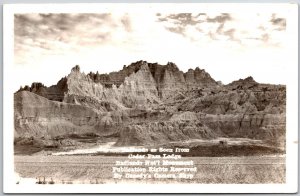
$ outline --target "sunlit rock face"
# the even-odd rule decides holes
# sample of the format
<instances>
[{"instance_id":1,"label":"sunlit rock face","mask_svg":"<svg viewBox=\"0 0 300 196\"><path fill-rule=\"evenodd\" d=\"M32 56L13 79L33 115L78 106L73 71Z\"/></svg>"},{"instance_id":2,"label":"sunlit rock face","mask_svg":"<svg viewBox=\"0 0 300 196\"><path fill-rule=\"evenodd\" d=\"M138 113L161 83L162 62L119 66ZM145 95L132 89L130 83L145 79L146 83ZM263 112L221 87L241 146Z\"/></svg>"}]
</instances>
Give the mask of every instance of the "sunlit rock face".
<instances>
[{"instance_id":1,"label":"sunlit rock face","mask_svg":"<svg viewBox=\"0 0 300 196\"><path fill-rule=\"evenodd\" d=\"M15 137L29 137L40 138L46 136L50 138L74 133L78 134L91 132L102 136L115 138L118 146L160 144L177 141L182 141L192 139L210 139L220 137L240 137L265 140L274 139L284 141L286 120L285 116L286 108L286 87L282 85L261 84L256 82L252 77L237 80L227 85L218 84L206 71L199 68L190 69L185 73L179 70L176 64L170 62L165 65L143 61L139 61L123 67L120 71L107 74L92 73L86 74L81 71L79 65L73 68L68 76L64 77L55 85L47 87L40 83L34 83L30 86L26 86L14 94Z\"/></svg>"}]
</instances>

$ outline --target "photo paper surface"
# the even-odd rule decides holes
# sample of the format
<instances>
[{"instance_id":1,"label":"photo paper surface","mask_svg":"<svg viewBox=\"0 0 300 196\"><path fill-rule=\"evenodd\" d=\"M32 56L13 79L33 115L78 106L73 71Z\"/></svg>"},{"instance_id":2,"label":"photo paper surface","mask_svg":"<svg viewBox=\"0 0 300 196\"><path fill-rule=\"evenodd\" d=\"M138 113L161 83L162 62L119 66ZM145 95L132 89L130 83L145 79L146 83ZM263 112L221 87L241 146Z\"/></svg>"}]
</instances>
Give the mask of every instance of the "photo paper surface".
<instances>
[{"instance_id":1,"label":"photo paper surface","mask_svg":"<svg viewBox=\"0 0 300 196\"><path fill-rule=\"evenodd\" d=\"M148 192L180 193L185 192L199 193L222 192L297 192L297 167L298 129L297 125L298 107L298 31L298 8L296 4L199 4L98 4L34 5L8 5L4 7L4 181L5 192L61 192L65 193Z\"/></svg>"}]
</instances>

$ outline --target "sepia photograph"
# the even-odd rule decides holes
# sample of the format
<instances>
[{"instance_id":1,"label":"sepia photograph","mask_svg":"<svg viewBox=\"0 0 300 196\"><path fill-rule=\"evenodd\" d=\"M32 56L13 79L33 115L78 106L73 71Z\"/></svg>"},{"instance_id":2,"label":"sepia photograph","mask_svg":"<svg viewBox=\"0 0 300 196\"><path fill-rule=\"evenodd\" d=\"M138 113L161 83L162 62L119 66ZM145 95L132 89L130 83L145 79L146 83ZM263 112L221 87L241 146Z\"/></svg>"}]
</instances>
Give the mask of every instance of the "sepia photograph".
<instances>
[{"instance_id":1,"label":"sepia photograph","mask_svg":"<svg viewBox=\"0 0 300 196\"><path fill-rule=\"evenodd\" d=\"M93 6L85 4L55 5L46 6L32 5L21 6L15 5L4 8L4 39L5 57L4 71L4 106L4 143L6 162L7 189L15 192L74 191L82 187L82 192L107 192L96 187L111 187L117 192L151 192L151 189L163 192L214 192L219 185L226 185L217 192L254 192L263 190L250 188L259 185L266 185L264 192L282 191L287 192L297 191L297 175L297 166L298 130L297 126L298 86L297 50L298 38L297 4L243 4L198 4L97 4ZM193 186L190 190L177 191L176 186ZM129 190L115 190L126 185ZM131 189L138 185L146 189ZM94 189L84 189L92 184Z\"/></svg>"}]
</instances>

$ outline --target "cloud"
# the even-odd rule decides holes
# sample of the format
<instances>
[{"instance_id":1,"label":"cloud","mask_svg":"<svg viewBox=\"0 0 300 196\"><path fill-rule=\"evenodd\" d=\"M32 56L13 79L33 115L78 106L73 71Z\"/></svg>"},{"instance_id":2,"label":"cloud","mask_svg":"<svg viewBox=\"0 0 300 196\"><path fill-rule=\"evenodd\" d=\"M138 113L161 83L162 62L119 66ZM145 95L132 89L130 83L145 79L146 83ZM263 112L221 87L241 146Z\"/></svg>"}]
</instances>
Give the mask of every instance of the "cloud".
<instances>
[{"instance_id":1,"label":"cloud","mask_svg":"<svg viewBox=\"0 0 300 196\"><path fill-rule=\"evenodd\" d=\"M166 29L173 33L175 33L179 34L183 36L186 36L185 29L189 26L195 26L200 23L205 22L197 17L203 15L207 15L202 13L194 15L191 13L186 13L170 14L166 16L161 16L163 15L159 13L155 15L158 17L158 22L166 22L168 25L165 26ZM196 29L201 32L202 30L199 28Z\"/></svg>"},{"instance_id":2,"label":"cloud","mask_svg":"<svg viewBox=\"0 0 300 196\"><path fill-rule=\"evenodd\" d=\"M124 29L129 33L131 30L130 18L126 15L122 15L117 19L108 13L94 14L56 14L50 13L52 14L16 14L14 17L14 41L15 39L14 49L16 56L15 60L16 64L23 63L27 58L29 62L34 56L32 50L39 53L34 55L55 55L63 52L76 52L83 48L90 49L100 44L105 44L113 42L113 35L117 31L115 30Z\"/></svg>"},{"instance_id":3,"label":"cloud","mask_svg":"<svg viewBox=\"0 0 300 196\"><path fill-rule=\"evenodd\" d=\"M240 41L236 38L235 38L234 34L236 30L232 28L231 29L224 31L223 34L229 37L231 41L232 40L235 41Z\"/></svg>"},{"instance_id":4,"label":"cloud","mask_svg":"<svg viewBox=\"0 0 300 196\"><path fill-rule=\"evenodd\" d=\"M110 14L16 14L15 17L15 36L16 46L20 44L27 44L22 41L26 38L31 38L36 46L40 45L47 48L52 47L55 49L55 45L49 46L45 46L49 43L58 42L69 44L72 43L81 42L82 39L90 40L89 43L104 41L109 37L107 32L100 31L102 26L109 24Z\"/></svg>"},{"instance_id":5,"label":"cloud","mask_svg":"<svg viewBox=\"0 0 300 196\"><path fill-rule=\"evenodd\" d=\"M174 24L177 24L183 26L191 25L195 25L195 24L203 22L201 20L197 20L197 17L192 16L192 14L190 13L180 13L178 14L172 14L167 17L172 20L173 20Z\"/></svg>"},{"instance_id":6,"label":"cloud","mask_svg":"<svg viewBox=\"0 0 300 196\"><path fill-rule=\"evenodd\" d=\"M104 21L109 20L109 14L15 14L15 35L24 36L34 36L42 34L42 35L46 35L54 33L58 34L63 31L73 31L76 27L81 25L89 21L93 25L101 25Z\"/></svg>"},{"instance_id":7,"label":"cloud","mask_svg":"<svg viewBox=\"0 0 300 196\"><path fill-rule=\"evenodd\" d=\"M179 26L177 27L167 27L165 28L171 32L180 34L184 36L185 36L185 28Z\"/></svg>"},{"instance_id":8,"label":"cloud","mask_svg":"<svg viewBox=\"0 0 300 196\"><path fill-rule=\"evenodd\" d=\"M272 14L272 17L270 21L276 28L274 29L281 31L286 29L286 19L282 18L276 16L276 14Z\"/></svg>"},{"instance_id":9,"label":"cloud","mask_svg":"<svg viewBox=\"0 0 300 196\"><path fill-rule=\"evenodd\" d=\"M213 33L210 31L205 35L207 35L211 38L210 39L214 40L218 40L216 37L215 33Z\"/></svg>"},{"instance_id":10,"label":"cloud","mask_svg":"<svg viewBox=\"0 0 300 196\"><path fill-rule=\"evenodd\" d=\"M218 36L224 36L233 41L241 41L234 37L235 30L231 28L232 29L225 29L225 24L233 19L229 13L222 13L213 17L212 17L205 13L194 14L190 13L179 13L177 14L171 14L166 16L162 16L162 14L157 14L159 22L164 22L165 28L169 31L173 33L179 34L191 40L195 40L196 35L191 36L186 30L188 28L194 27L197 32L199 33L198 36L208 36L212 40L219 40ZM213 25L205 25L210 23Z\"/></svg>"},{"instance_id":11,"label":"cloud","mask_svg":"<svg viewBox=\"0 0 300 196\"><path fill-rule=\"evenodd\" d=\"M129 32L132 31L131 23L130 18L128 15L125 15L121 20L121 21L123 25L125 30Z\"/></svg>"},{"instance_id":12,"label":"cloud","mask_svg":"<svg viewBox=\"0 0 300 196\"><path fill-rule=\"evenodd\" d=\"M249 18L245 15L233 13L222 13L213 15L210 13L201 13L197 14L193 13L179 13L177 14L171 14L167 15L157 14L158 22L163 24L166 30L170 31L171 33L175 33L184 37L192 41L199 40L203 41L205 36L207 41L216 41L220 40L231 41L239 45L243 45L251 43L247 40L255 40L257 45L279 45L280 40L274 38L275 34L274 31L284 31L286 26L286 21L283 17L279 17L275 14L266 15L253 13ZM271 20L267 17L271 16ZM196 30L191 30L192 27ZM192 34L188 32L193 32Z\"/></svg>"},{"instance_id":13,"label":"cloud","mask_svg":"<svg viewBox=\"0 0 300 196\"><path fill-rule=\"evenodd\" d=\"M264 23L259 24L254 32L256 33L247 34L248 37L244 39L254 40L266 46L279 47L283 44L284 44L284 36L286 28L286 19L282 17L278 17L278 15L273 13L273 14L268 15L267 20L264 20Z\"/></svg>"},{"instance_id":14,"label":"cloud","mask_svg":"<svg viewBox=\"0 0 300 196\"><path fill-rule=\"evenodd\" d=\"M222 13L222 14L212 18L209 17L208 16L206 21L208 22L212 22L216 23L215 22L224 24L226 21L230 21L232 19L230 15L231 14L226 13Z\"/></svg>"}]
</instances>

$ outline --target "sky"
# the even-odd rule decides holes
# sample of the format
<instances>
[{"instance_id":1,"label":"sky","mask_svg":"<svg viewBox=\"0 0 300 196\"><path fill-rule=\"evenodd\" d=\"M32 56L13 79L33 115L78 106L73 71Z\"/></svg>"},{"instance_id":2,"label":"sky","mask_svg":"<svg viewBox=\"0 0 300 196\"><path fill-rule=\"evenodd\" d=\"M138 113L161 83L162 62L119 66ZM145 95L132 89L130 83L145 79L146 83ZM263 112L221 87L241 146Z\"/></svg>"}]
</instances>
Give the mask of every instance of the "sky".
<instances>
[{"instance_id":1,"label":"sky","mask_svg":"<svg viewBox=\"0 0 300 196\"><path fill-rule=\"evenodd\" d=\"M285 84L285 77L281 76L286 72L287 44L286 28L287 22L285 16L272 12L220 13L209 12L203 13L181 13L127 12L120 13L115 12L111 13L65 13L50 13L14 14L14 70L18 77L13 87L16 90L25 85L29 85L33 82L41 82L47 86L56 84L59 79L69 74L72 67L78 64L85 73L92 72L107 73L120 70L123 66L140 60L144 60L153 63L166 64L173 61L184 73L189 69L198 67L205 70L216 80L226 84L238 79L252 76L256 81L264 83Z\"/></svg>"}]
</instances>

